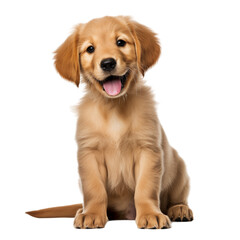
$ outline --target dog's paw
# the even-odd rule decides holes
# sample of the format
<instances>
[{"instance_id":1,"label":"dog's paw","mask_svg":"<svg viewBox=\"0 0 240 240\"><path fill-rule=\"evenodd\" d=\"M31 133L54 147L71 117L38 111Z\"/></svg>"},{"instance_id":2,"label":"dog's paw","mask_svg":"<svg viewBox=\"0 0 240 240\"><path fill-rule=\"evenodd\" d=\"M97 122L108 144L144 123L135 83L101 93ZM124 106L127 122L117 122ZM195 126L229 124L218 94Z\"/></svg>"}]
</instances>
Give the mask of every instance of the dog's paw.
<instances>
[{"instance_id":1,"label":"dog's paw","mask_svg":"<svg viewBox=\"0 0 240 240\"><path fill-rule=\"evenodd\" d=\"M192 221L193 219L193 215L192 211L187 205L179 204L180 205L175 205L168 209L168 215L171 220L172 221L181 222Z\"/></svg>"},{"instance_id":2,"label":"dog's paw","mask_svg":"<svg viewBox=\"0 0 240 240\"><path fill-rule=\"evenodd\" d=\"M171 223L169 217L165 215L159 212L159 213L150 214L146 214L142 215L139 217L137 217L136 221L138 228L145 229L164 229L169 228L171 227Z\"/></svg>"},{"instance_id":3,"label":"dog's paw","mask_svg":"<svg viewBox=\"0 0 240 240\"><path fill-rule=\"evenodd\" d=\"M76 214L74 222L74 227L77 228L89 229L94 228L103 228L105 225L108 219L106 215L94 214L83 213L80 211Z\"/></svg>"}]
</instances>

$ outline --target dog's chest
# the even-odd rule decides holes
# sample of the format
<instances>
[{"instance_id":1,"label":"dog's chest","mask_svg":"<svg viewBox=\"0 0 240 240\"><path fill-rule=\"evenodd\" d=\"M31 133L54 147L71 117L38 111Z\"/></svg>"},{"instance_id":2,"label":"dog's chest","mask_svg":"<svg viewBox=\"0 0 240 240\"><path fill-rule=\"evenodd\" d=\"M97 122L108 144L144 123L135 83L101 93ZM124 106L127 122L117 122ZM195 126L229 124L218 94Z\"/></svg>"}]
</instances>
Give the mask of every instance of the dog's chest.
<instances>
[{"instance_id":1,"label":"dog's chest","mask_svg":"<svg viewBox=\"0 0 240 240\"><path fill-rule=\"evenodd\" d=\"M109 137L116 143L118 143L120 139L126 132L129 127L129 125L127 121L120 117L118 113L114 112L110 114L109 115L107 120L105 123L105 134Z\"/></svg>"},{"instance_id":2,"label":"dog's chest","mask_svg":"<svg viewBox=\"0 0 240 240\"><path fill-rule=\"evenodd\" d=\"M105 165L107 169L107 181L108 189L111 191L119 192L119 195L126 188L130 189L134 189L135 183L134 176L133 171L134 173L134 161L133 150L130 143L123 146L121 145L117 145L109 143L109 144L104 150Z\"/></svg>"},{"instance_id":3,"label":"dog's chest","mask_svg":"<svg viewBox=\"0 0 240 240\"><path fill-rule=\"evenodd\" d=\"M131 127L132 123L129 116L124 117L116 111L111 111L106 116L99 114L99 121L97 121L98 127L97 125L98 133L100 132L100 140L102 144L101 151L103 152L106 169L108 173L108 185L109 189L115 189L119 187L121 188L126 185L130 188L134 188L134 182L133 169L134 165L133 160L134 159L133 154L131 136Z\"/></svg>"},{"instance_id":4,"label":"dog's chest","mask_svg":"<svg viewBox=\"0 0 240 240\"><path fill-rule=\"evenodd\" d=\"M130 122L131 122L127 117L123 117L120 113L115 110L104 112L101 111L97 108L93 109L92 110L91 127L91 131L93 131L101 135L104 139L105 140L113 142L116 144L118 144L124 135L129 129L131 124Z\"/></svg>"},{"instance_id":5,"label":"dog's chest","mask_svg":"<svg viewBox=\"0 0 240 240\"><path fill-rule=\"evenodd\" d=\"M134 124L129 114L124 114L112 108L111 111L103 111L100 105L93 105L90 107L86 108L87 112L84 112L84 116L89 116L83 120L85 121L79 121L79 129L78 134L79 138L79 142L82 146L98 150L98 157L99 165L102 165L101 172L102 177L107 176L107 183L109 190L116 190L121 192L126 187L132 189L134 188L134 178L133 173L134 163L133 148L132 125Z\"/></svg>"},{"instance_id":6,"label":"dog's chest","mask_svg":"<svg viewBox=\"0 0 240 240\"><path fill-rule=\"evenodd\" d=\"M108 120L106 123L106 134L108 137L107 143L104 148L104 153L105 159L108 175L108 185L110 189L121 192L124 185L131 189L134 188L134 184L133 167L134 167L133 160L132 142L128 139L131 139L131 119L127 118L125 119L120 116L116 113L112 113L112 114L108 116ZM118 190L116 189L121 188Z\"/></svg>"}]
</instances>

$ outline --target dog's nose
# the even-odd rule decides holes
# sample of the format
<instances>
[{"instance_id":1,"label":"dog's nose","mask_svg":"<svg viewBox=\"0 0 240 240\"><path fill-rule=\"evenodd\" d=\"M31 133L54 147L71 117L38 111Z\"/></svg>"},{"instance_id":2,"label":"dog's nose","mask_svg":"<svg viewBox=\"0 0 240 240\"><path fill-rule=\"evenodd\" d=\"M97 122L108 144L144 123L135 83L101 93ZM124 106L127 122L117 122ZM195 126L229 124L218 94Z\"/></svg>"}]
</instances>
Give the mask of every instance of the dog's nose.
<instances>
[{"instance_id":1,"label":"dog's nose","mask_svg":"<svg viewBox=\"0 0 240 240\"><path fill-rule=\"evenodd\" d=\"M115 68L116 64L116 60L113 58L105 58L107 59L103 59L100 64L100 67L105 71L111 71Z\"/></svg>"}]
</instances>

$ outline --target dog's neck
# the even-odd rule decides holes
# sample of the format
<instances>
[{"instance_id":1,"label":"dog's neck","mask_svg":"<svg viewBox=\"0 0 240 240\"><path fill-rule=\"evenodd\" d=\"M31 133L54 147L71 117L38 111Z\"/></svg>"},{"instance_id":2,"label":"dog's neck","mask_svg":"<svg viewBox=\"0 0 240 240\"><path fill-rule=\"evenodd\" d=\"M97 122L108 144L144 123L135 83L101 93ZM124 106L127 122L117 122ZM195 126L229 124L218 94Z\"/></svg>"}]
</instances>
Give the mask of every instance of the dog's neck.
<instances>
[{"instance_id":1,"label":"dog's neck","mask_svg":"<svg viewBox=\"0 0 240 240\"><path fill-rule=\"evenodd\" d=\"M154 108L155 104L152 93L150 87L146 86L141 78L136 81L132 81L130 87L125 95L118 98L107 98L96 90L94 86L87 84L86 89L86 94L81 101L84 103L92 102L97 108L102 109L105 114L107 115L113 112L119 113L123 118L127 118L132 115L135 111L139 111L139 108L143 108L145 112L148 111L148 108ZM147 105L149 107L143 107Z\"/></svg>"}]
</instances>

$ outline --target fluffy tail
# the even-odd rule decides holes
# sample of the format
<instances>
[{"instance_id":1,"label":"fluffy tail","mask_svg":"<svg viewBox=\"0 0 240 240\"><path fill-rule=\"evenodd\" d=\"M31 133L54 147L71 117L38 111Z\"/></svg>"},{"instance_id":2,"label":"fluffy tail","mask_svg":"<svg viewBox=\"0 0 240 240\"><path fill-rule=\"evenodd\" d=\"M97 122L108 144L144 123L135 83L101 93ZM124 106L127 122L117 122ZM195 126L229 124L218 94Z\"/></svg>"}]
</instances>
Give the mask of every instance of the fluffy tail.
<instances>
[{"instance_id":1,"label":"fluffy tail","mask_svg":"<svg viewBox=\"0 0 240 240\"><path fill-rule=\"evenodd\" d=\"M50 218L67 217L75 217L77 211L83 207L82 204L73 204L75 205L71 205L56 207L43 209L35 211L30 211L25 213L28 214L31 216L39 218Z\"/></svg>"}]
</instances>

